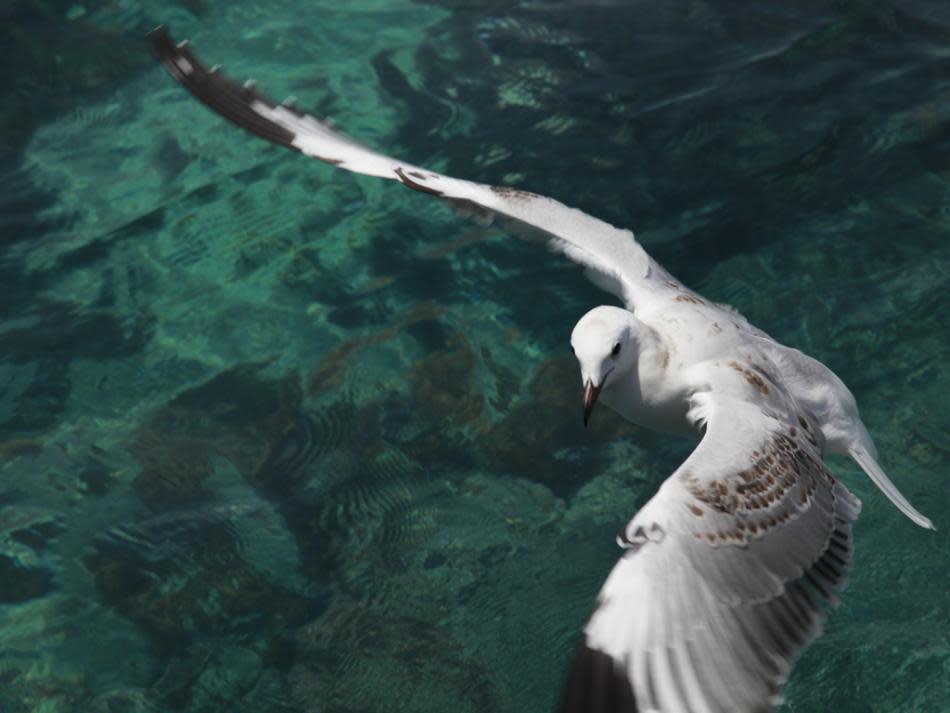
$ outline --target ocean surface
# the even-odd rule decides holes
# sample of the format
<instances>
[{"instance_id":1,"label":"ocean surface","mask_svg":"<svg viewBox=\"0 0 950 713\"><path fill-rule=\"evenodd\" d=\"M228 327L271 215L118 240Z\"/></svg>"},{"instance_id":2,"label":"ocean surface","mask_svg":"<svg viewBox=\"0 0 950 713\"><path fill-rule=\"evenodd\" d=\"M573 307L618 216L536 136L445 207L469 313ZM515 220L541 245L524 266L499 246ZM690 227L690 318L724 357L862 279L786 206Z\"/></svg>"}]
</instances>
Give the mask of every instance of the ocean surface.
<instances>
[{"instance_id":1,"label":"ocean surface","mask_svg":"<svg viewBox=\"0 0 950 713\"><path fill-rule=\"evenodd\" d=\"M950 5L940 0L783 0L765 3L691 0L312 0L5 0L0 10L0 445L0 710L4 713L270 712L368 713L552 711L593 599L618 555L613 536L691 450L692 443L638 429L603 408L582 428L580 382L567 341L575 320L593 305L615 302L561 256L455 216L437 201L390 182L350 175L248 136L191 99L152 58L144 35L163 22L203 60L281 100L288 95L369 145L443 172L551 195L635 233L664 267L712 300L730 303L773 336L826 362L851 386L891 478L940 531L924 532L898 513L849 460L832 460L832 470L863 500L851 586L791 675L782 713L944 713L950 710L950 128Z\"/></svg>"}]
</instances>

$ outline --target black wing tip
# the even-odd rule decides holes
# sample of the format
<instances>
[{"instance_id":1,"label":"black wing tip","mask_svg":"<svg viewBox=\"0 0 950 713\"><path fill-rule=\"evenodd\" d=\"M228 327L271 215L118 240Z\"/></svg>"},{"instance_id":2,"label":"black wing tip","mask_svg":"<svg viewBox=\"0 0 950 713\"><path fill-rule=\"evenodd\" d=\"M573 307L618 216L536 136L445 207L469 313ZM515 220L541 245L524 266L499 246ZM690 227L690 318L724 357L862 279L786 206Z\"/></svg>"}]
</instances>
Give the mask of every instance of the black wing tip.
<instances>
[{"instance_id":1,"label":"black wing tip","mask_svg":"<svg viewBox=\"0 0 950 713\"><path fill-rule=\"evenodd\" d=\"M604 652L588 647L586 642L581 644L574 660L563 695L559 713L639 713L632 685L622 664Z\"/></svg>"},{"instance_id":2,"label":"black wing tip","mask_svg":"<svg viewBox=\"0 0 950 713\"><path fill-rule=\"evenodd\" d=\"M159 25L149 32L147 36L150 45L153 52L158 58L167 63L174 55L176 49L175 44L166 25Z\"/></svg>"},{"instance_id":3,"label":"black wing tip","mask_svg":"<svg viewBox=\"0 0 950 713\"><path fill-rule=\"evenodd\" d=\"M209 70L192 53L187 42L175 43L166 25L160 25L147 34L151 48L173 78L196 98L217 113L252 133L277 144L293 147L294 133L255 110L253 105L256 101L270 108L277 106L262 95L252 86L241 86L227 79L222 72Z\"/></svg>"},{"instance_id":4,"label":"black wing tip","mask_svg":"<svg viewBox=\"0 0 950 713\"><path fill-rule=\"evenodd\" d=\"M154 43L162 38L166 38L170 37L168 27L164 24L160 24L153 29L147 35L151 42Z\"/></svg>"}]
</instances>

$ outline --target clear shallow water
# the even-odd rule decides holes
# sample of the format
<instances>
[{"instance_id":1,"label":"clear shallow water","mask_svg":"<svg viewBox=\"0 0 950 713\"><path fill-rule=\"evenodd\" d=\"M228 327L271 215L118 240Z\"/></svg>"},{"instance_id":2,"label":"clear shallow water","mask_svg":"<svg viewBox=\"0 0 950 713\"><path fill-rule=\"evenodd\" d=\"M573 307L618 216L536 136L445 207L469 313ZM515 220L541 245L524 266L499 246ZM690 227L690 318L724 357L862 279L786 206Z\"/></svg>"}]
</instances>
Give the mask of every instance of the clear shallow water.
<instances>
[{"instance_id":1,"label":"clear shallow water","mask_svg":"<svg viewBox=\"0 0 950 713\"><path fill-rule=\"evenodd\" d=\"M947 554L950 283L950 13L939 2L798 2L751 10L747 3L485 3L109 2L93 5L23 0L0 11L8 54L0 117L0 711L546 711L551 709L590 605L616 555L613 534L686 454L690 445L638 430L603 410L585 432L567 336L577 316L607 299L561 258L470 223L400 186L344 174L248 138L188 98L148 55L143 34L161 21L234 77L254 76L276 98L291 94L366 142L452 174L545 192L635 231L664 266L712 299L730 302L774 336L827 362L851 385L894 481L942 530L925 534L897 515L849 461L833 465L864 502L853 581L818 642L802 657L787 688L786 711L942 711L950 709L950 562Z\"/></svg>"}]
</instances>

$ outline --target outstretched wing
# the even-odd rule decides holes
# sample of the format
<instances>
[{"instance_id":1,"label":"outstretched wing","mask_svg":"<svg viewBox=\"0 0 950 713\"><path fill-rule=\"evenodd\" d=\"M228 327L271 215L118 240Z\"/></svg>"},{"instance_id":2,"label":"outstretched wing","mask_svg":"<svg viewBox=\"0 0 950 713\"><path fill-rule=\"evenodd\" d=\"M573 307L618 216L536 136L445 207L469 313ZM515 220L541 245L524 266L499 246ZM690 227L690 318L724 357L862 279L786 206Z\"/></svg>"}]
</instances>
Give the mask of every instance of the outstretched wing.
<instances>
[{"instance_id":1,"label":"outstretched wing","mask_svg":"<svg viewBox=\"0 0 950 713\"><path fill-rule=\"evenodd\" d=\"M173 77L194 96L216 112L256 135L353 172L399 181L412 189L486 212L504 216L542 233L554 247L585 267L594 282L621 298L629 307L642 294L649 294L657 290L684 289L642 249L630 230L623 230L552 199L517 189L475 183L442 175L375 152L331 128L313 117L286 105L275 104L256 91L251 84L236 85L213 67L210 71L196 59L186 43L175 44L165 27L160 27L149 34L152 47ZM638 291L648 280L651 284L647 290Z\"/></svg>"},{"instance_id":2,"label":"outstretched wing","mask_svg":"<svg viewBox=\"0 0 950 713\"><path fill-rule=\"evenodd\" d=\"M785 393L752 365L733 363L702 367L700 376L710 389L694 397L690 417L706 424L706 433L694 452L620 533L619 542L628 548L607 579L591 617L565 693L562 711L592 713L760 713L774 705L795 657L819 632L824 608L845 585L852 554L851 525L861 505L822 463L818 431Z\"/></svg>"}]
</instances>

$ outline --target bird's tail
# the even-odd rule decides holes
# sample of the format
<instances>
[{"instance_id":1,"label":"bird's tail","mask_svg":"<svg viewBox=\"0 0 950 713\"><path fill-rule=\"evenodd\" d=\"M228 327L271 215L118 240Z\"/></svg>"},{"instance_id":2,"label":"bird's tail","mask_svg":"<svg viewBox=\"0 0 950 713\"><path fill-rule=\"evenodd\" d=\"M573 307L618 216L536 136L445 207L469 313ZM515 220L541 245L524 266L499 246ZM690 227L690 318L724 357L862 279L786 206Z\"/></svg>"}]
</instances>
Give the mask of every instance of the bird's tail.
<instances>
[{"instance_id":1,"label":"bird's tail","mask_svg":"<svg viewBox=\"0 0 950 713\"><path fill-rule=\"evenodd\" d=\"M849 449L849 453L876 485L897 508L919 526L929 529L936 529L929 518L925 517L911 505L887 476L871 454L864 447L854 447Z\"/></svg>"}]
</instances>

